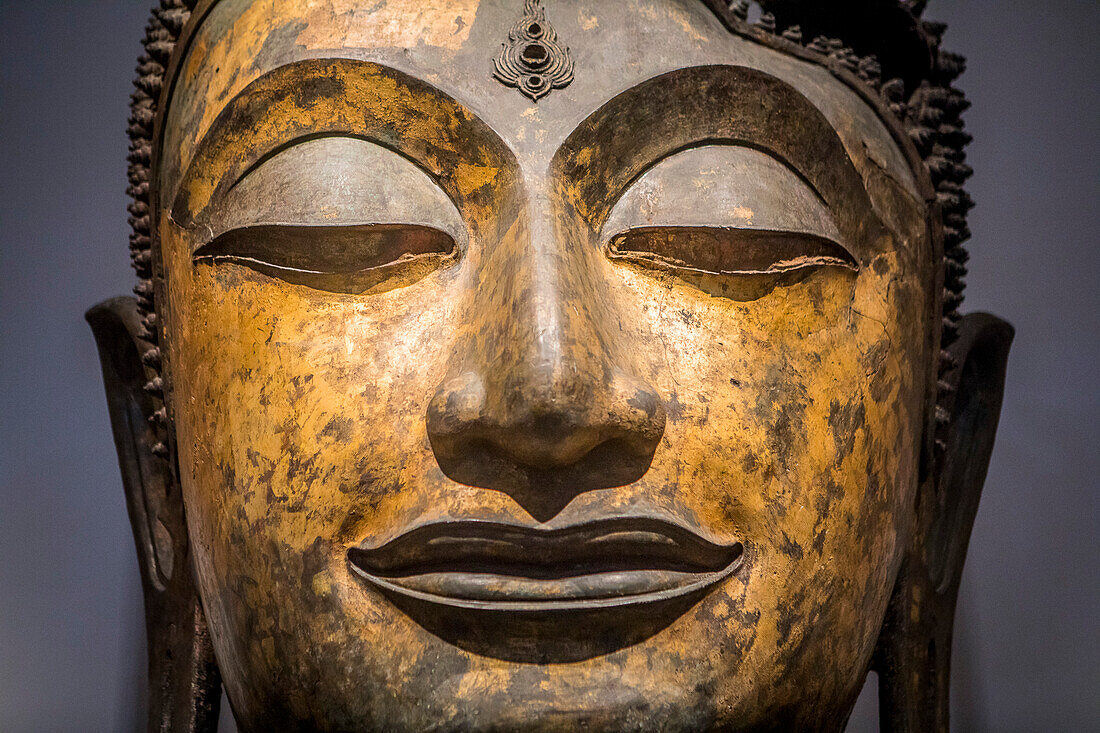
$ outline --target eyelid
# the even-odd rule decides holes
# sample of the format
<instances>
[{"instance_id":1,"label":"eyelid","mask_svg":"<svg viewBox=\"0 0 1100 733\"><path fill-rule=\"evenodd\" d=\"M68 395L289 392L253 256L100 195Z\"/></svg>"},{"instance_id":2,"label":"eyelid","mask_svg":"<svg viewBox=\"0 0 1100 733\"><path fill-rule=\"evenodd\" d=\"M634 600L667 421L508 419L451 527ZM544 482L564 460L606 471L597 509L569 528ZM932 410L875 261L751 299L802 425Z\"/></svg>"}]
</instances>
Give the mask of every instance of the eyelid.
<instances>
[{"instance_id":1,"label":"eyelid","mask_svg":"<svg viewBox=\"0 0 1100 733\"><path fill-rule=\"evenodd\" d=\"M615 235L608 241L608 255L613 259L633 260L667 269L682 270L711 275L778 275L815 267L839 267L858 272L860 267L853 255L843 246L831 239L820 235L801 232L725 227L687 226L646 226L630 228Z\"/></svg>"},{"instance_id":2,"label":"eyelid","mask_svg":"<svg viewBox=\"0 0 1100 733\"><path fill-rule=\"evenodd\" d=\"M198 248L191 257L195 264L227 262L245 266L269 276L317 289L335 292L365 292L398 275L404 276L394 286L406 284L422 277L454 257L457 249L453 237L437 228L408 224L372 224L339 226L274 224L247 226L229 230Z\"/></svg>"},{"instance_id":3,"label":"eyelid","mask_svg":"<svg viewBox=\"0 0 1100 733\"><path fill-rule=\"evenodd\" d=\"M199 224L220 236L227 232L259 226L314 227L344 227L398 223L439 229L450 235L461 248L467 241L467 224L454 202L428 173L400 154L372 142L341 136L321 136L283 149L268 157L214 204Z\"/></svg>"},{"instance_id":4,"label":"eyelid","mask_svg":"<svg viewBox=\"0 0 1100 733\"><path fill-rule=\"evenodd\" d=\"M850 251L838 245L842 237L833 211L814 189L797 172L764 151L743 146L707 146L684 150L662 160L633 182L614 204L603 229L604 233L651 232L709 233L713 241L719 232L728 232L719 239L727 240L736 234L741 247L757 243L763 255L773 255L776 247L791 249L790 259L806 254L806 238L820 241L815 250L843 259L851 259ZM719 241L698 245L701 254L719 252ZM762 265L731 269L766 270L777 260L773 259ZM703 267L712 271L731 268ZM698 256L687 260L698 261Z\"/></svg>"}]
</instances>

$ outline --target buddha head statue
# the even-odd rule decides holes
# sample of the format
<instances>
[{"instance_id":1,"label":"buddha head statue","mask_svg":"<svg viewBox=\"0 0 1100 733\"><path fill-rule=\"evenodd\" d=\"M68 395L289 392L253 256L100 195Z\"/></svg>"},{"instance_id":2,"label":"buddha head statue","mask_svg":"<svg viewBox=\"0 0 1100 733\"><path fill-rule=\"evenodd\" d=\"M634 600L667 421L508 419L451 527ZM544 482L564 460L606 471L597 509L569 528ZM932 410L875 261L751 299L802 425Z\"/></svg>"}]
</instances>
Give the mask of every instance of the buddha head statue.
<instances>
[{"instance_id":1,"label":"buddha head statue","mask_svg":"<svg viewBox=\"0 0 1100 733\"><path fill-rule=\"evenodd\" d=\"M242 731L690 731L841 730L870 669L878 672L884 731L946 731L949 648L959 576L996 429L1012 328L990 315L959 315L966 258L965 96L952 86L963 60L941 49L944 26L923 20L920 0L774 0L757 5L691 0L163 0L148 27L132 104L130 174L136 295L91 309L146 596L151 730L213 730L223 685Z\"/></svg>"}]
</instances>

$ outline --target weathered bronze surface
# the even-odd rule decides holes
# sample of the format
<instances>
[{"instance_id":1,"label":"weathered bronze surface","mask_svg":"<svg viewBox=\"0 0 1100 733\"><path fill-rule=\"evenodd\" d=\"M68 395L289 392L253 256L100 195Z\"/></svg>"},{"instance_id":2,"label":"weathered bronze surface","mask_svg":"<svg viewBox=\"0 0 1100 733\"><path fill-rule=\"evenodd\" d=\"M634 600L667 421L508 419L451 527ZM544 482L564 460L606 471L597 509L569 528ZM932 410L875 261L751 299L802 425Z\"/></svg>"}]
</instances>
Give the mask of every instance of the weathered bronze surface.
<instances>
[{"instance_id":1,"label":"weathered bronze surface","mask_svg":"<svg viewBox=\"0 0 1100 733\"><path fill-rule=\"evenodd\" d=\"M962 62L939 48L943 27L919 22L920 2L768 3L754 27L746 4L688 0L478 0L278 0L165 0L149 29L134 105L131 185L138 300L114 300L88 313L98 342L146 591L151 677L150 730L213 730L220 678L242 730L580 730L686 731L841 730L869 669L880 672L884 731L946 730L951 628L959 577L995 431L1012 328L988 315L959 316L967 234L962 94L950 86Z\"/></svg>"}]
</instances>

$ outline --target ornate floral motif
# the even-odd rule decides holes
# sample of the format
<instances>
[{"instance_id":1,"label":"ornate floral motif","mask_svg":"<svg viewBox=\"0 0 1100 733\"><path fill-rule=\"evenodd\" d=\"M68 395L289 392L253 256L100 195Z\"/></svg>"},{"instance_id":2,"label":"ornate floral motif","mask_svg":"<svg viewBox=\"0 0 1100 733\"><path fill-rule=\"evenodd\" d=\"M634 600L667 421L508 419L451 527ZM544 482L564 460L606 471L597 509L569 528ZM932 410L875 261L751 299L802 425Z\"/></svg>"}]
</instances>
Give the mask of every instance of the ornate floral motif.
<instances>
[{"instance_id":1,"label":"ornate floral motif","mask_svg":"<svg viewBox=\"0 0 1100 733\"><path fill-rule=\"evenodd\" d=\"M559 44L556 32L549 24L540 0L525 0L525 15L513 26L509 34L509 39L494 62L494 77L506 85L515 87L533 100L537 100L552 90L566 87L573 79L573 61L568 48Z\"/></svg>"}]
</instances>

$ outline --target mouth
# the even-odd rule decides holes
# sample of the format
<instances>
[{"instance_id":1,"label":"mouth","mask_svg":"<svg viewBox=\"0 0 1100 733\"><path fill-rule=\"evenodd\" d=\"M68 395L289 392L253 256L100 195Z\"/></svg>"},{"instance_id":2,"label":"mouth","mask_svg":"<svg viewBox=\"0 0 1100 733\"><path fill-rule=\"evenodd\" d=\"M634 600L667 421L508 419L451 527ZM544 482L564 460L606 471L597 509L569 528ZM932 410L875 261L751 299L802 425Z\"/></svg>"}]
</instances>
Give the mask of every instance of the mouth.
<instances>
[{"instance_id":1,"label":"mouth","mask_svg":"<svg viewBox=\"0 0 1100 733\"><path fill-rule=\"evenodd\" d=\"M620 517L597 520L559 529L540 529L483 521L457 521L434 523L415 528L380 546L354 546L346 553L351 567L362 578L385 593L406 600L459 609L530 613L639 608L701 593L737 572L743 562L743 543L715 543L674 522L652 517Z\"/></svg>"}]
</instances>

